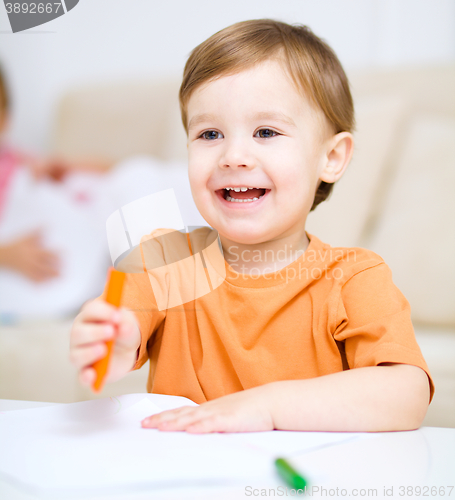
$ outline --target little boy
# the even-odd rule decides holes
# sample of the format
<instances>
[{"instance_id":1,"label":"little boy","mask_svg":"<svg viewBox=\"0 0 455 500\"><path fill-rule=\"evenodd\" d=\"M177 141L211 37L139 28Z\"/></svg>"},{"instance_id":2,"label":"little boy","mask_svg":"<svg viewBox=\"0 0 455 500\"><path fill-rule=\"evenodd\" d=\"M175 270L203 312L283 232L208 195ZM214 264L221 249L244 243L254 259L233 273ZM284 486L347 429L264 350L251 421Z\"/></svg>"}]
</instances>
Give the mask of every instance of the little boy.
<instances>
[{"instance_id":1,"label":"little boy","mask_svg":"<svg viewBox=\"0 0 455 500\"><path fill-rule=\"evenodd\" d=\"M332 248L304 230L308 213L327 197L334 183L342 176L352 156L354 115L349 86L342 67L330 48L306 28L269 20L240 22L214 35L194 49L186 65L180 95L183 124L188 134L189 176L194 201L207 223L218 232L226 262L226 277L223 284L205 296L177 308L159 311L146 273L128 275L123 309L116 310L99 299L86 304L76 319L71 334L71 360L80 370L80 382L90 385L96 375L91 365L106 354L105 340L117 335L108 380L114 381L150 360L149 392L186 396L201 405L156 414L142 421L143 427L199 433L273 430L340 431L386 431L414 429L420 427L434 389L429 373L414 336L408 303L392 282L390 269L376 253L360 248Z\"/></svg>"}]
</instances>

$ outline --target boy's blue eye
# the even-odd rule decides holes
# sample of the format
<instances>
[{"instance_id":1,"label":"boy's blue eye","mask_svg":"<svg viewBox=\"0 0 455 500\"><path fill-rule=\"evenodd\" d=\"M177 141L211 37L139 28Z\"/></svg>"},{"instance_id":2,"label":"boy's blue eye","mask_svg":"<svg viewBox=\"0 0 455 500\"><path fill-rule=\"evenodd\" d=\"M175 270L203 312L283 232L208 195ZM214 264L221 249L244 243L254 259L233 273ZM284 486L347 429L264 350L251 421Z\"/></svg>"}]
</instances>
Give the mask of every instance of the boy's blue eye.
<instances>
[{"instance_id":1,"label":"boy's blue eye","mask_svg":"<svg viewBox=\"0 0 455 500\"><path fill-rule=\"evenodd\" d=\"M270 138L275 136L278 135L274 130L265 128L266 129L261 129L255 134L260 138Z\"/></svg>"},{"instance_id":2,"label":"boy's blue eye","mask_svg":"<svg viewBox=\"0 0 455 500\"><path fill-rule=\"evenodd\" d=\"M210 130L203 132L200 137L206 140L214 140L218 139L223 138L223 136L220 132L213 130ZM273 129L263 128L265 129L261 129L256 132L255 137L264 138L270 138L279 135L276 131L272 130Z\"/></svg>"},{"instance_id":3,"label":"boy's blue eye","mask_svg":"<svg viewBox=\"0 0 455 500\"><path fill-rule=\"evenodd\" d=\"M216 140L214 139L222 138L222 134L219 132L213 130L209 130L201 134L201 136L203 139L210 140Z\"/></svg>"}]
</instances>

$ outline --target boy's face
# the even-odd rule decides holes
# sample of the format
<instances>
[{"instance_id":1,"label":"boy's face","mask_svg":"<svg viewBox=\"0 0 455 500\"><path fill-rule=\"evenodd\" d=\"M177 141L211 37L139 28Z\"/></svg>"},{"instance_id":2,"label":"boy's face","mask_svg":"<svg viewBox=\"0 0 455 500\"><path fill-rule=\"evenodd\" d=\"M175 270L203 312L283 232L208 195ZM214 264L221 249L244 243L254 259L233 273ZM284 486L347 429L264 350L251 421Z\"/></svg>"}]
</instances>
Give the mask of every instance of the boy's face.
<instances>
[{"instance_id":1,"label":"boy's face","mask_svg":"<svg viewBox=\"0 0 455 500\"><path fill-rule=\"evenodd\" d=\"M196 89L188 101L188 125L189 178L195 203L206 221L219 232L222 240L244 244L257 244L273 240L294 240L304 237L306 218L312 205L319 177L327 162L328 142L333 135L321 111L315 109L298 91L280 62L269 60L246 71L214 80ZM230 188L260 188L237 192L225 189Z\"/></svg>"}]
</instances>

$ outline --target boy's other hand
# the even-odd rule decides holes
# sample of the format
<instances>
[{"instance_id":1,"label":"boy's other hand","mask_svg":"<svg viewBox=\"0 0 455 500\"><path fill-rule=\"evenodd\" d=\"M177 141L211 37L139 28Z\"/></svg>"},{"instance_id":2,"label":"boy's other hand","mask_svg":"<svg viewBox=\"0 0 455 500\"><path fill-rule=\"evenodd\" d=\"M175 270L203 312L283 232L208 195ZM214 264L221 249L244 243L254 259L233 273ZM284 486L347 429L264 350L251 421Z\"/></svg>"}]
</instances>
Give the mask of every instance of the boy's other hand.
<instances>
[{"instance_id":1,"label":"boy's other hand","mask_svg":"<svg viewBox=\"0 0 455 500\"><path fill-rule=\"evenodd\" d=\"M17 272L36 282L41 282L55 277L60 274L60 265L59 256L54 252L47 249L42 246L40 233L36 232L13 242L0 248L0 264Z\"/></svg>"},{"instance_id":2,"label":"boy's other hand","mask_svg":"<svg viewBox=\"0 0 455 500\"><path fill-rule=\"evenodd\" d=\"M185 431L191 433L232 432L242 432L269 431L274 429L274 425L270 405L269 389L268 384L235 393L204 403L197 407L187 406L159 413L146 418L142 422L142 428L156 428L162 431Z\"/></svg>"},{"instance_id":3,"label":"boy's other hand","mask_svg":"<svg viewBox=\"0 0 455 500\"><path fill-rule=\"evenodd\" d=\"M115 338L115 345L112 353L106 381L115 381L127 374L133 367L136 361L137 350L141 341L140 331L134 313L123 308L117 308L100 299L96 299L85 304L73 324L70 337L70 360L79 369L79 380L83 385L91 386L96 378L96 372L92 366L94 362L104 357L107 352L106 341Z\"/></svg>"}]
</instances>

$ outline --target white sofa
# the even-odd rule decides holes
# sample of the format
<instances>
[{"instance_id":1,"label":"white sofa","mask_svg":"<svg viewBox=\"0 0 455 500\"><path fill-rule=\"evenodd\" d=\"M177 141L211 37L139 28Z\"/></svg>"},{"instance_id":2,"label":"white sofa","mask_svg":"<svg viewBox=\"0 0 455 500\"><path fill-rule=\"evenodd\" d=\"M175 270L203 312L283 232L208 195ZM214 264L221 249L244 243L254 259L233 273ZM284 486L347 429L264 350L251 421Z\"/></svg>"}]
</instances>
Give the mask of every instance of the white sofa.
<instances>
[{"instance_id":1,"label":"white sofa","mask_svg":"<svg viewBox=\"0 0 455 500\"><path fill-rule=\"evenodd\" d=\"M455 245L455 93L455 66L417 68L350 74L357 115L356 152L348 171L335 187L331 198L310 215L307 230L333 245L367 247L382 255L392 269L395 282L410 301L417 338L434 378L436 391L424 425L455 427ZM69 92L62 100L58 111L52 151L75 158L91 156L120 160L136 154L152 155L163 160L184 159L186 154L184 131L179 122L176 80L92 85ZM69 321L60 322L30 323L0 327L0 398L69 402L95 397L78 385L74 370L68 362ZM144 391L148 365L120 382L106 387L99 397Z\"/></svg>"}]
</instances>

